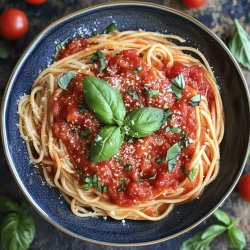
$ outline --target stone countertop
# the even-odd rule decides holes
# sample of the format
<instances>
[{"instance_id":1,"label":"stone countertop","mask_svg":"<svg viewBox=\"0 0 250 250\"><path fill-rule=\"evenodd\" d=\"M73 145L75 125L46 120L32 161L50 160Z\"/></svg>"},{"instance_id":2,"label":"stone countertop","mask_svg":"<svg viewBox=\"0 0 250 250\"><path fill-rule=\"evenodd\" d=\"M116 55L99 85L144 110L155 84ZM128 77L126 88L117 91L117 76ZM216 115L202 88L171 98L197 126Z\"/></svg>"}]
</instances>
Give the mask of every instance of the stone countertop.
<instances>
[{"instance_id":1,"label":"stone countertop","mask_svg":"<svg viewBox=\"0 0 250 250\"><path fill-rule=\"evenodd\" d=\"M50 0L45 4L38 6L27 5L24 1L12 0L0 0L0 12L5 8L14 6L22 9L27 13L30 23L29 33L24 38L17 42L8 42L0 36L0 41L8 45L11 52L11 57L7 60L0 60L0 81L1 99L8 79L15 64L23 51L37 34L50 23L68 14L83 8L96 4L104 3L110 1L96 0L70 0L66 1L56 0ZM208 0L207 4L197 10L189 10L183 7L179 0L156 0L151 2L160 4L181 10L193 16L210 28L227 43L229 38L234 32L233 20L236 18L240 20L246 30L250 33L250 0ZM111 247L98 245L78 240L59 231L43 219L31 208L35 221L37 230L35 239L30 249L49 250L59 249L64 250L74 250L83 249L87 250L106 249L116 250L123 249L130 249L137 250L141 249L150 250L152 249L157 250L165 249L178 250L182 242L193 235L197 231L201 230L214 221L212 216L194 229L179 237L169 241L150 246L120 248L122 247ZM224 203L222 209L229 213L231 216L241 218L239 225L245 233L247 241L247 249L250 249L250 204L245 202L239 197L235 190ZM9 170L4 156L2 144L0 144L0 159L1 163L0 172L0 195L6 195L18 201L22 200L23 197L16 184ZM211 249L219 250L230 249L227 244L225 236L221 236L212 243ZM250 72L244 71L248 82L248 86L250 86ZM250 171L249 161L244 171Z\"/></svg>"}]
</instances>

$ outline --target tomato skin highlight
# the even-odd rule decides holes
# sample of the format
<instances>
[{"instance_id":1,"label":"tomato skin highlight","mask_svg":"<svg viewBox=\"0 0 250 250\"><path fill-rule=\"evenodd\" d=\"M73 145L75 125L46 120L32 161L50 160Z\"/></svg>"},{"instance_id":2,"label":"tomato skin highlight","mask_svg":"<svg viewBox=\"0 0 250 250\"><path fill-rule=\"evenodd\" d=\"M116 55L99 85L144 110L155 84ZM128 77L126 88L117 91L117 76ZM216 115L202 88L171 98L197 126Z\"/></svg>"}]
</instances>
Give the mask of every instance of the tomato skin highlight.
<instances>
[{"instance_id":1,"label":"tomato skin highlight","mask_svg":"<svg viewBox=\"0 0 250 250\"><path fill-rule=\"evenodd\" d=\"M205 4L207 1L208 0L182 0L183 4L188 8L192 9L194 8L198 8Z\"/></svg>"},{"instance_id":2,"label":"tomato skin highlight","mask_svg":"<svg viewBox=\"0 0 250 250\"><path fill-rule=\"evenodd\" d=\"M250 172L245 174L240 178L240 180L237 187L239 193L242 199L243 199L248 202L250 202Z\"/></svg>"},{"instance_id":3,"label":"tomato skin highlight","mask_svg":"<svg viewBox=\"0 0 250 250\"><path fill-rule=\"evenodd\" d=\"M4 10L0 17L0 31L1 35L10 40L17 40L23 37L28 31L29 23L28 19L26 15L22 10L15 8L11 8Z\"/></svg>"},{"instance_id":4,"label":"tomato skin highlight","mask_svg":"<svg viewBox=\"0 0 250 250\"><path fill-rule=\"evenodd\" d=\"M48 1L46 0L26 0L27 3L34 5L39 5L44 3Z\"/></svg>"}]
</instances>

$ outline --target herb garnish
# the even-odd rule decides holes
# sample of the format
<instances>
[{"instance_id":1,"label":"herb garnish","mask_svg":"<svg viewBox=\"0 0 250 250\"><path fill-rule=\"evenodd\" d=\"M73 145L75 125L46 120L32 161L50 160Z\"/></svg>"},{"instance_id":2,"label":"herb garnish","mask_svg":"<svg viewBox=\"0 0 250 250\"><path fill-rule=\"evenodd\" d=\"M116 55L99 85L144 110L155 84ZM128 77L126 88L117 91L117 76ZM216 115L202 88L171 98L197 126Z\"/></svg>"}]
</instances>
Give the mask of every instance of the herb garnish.
<instances>
[{"instance_id":1,"label":"herb garnish","mask_svg":"<svg viewBox=\"0 0 250 250\"><path fill-rule=\"evenodd\" d=\"M198 169L197 168L193 168L190 172L183 166L181 168L184 173L189 179L191 181L193 181L198 171Z\"/></svg>"},{"instance_id":2,"label":"herb garnish","mask_svg":"<svg viewBox=\"0 0 250 250\"><path fill-rule=\"evenodd\" d=\"M107 186L102 186L100 182L97 174L93 174L92 176L85 177L84 180L85 184L81 187L83 188L81 189L88 190L95 187L98 191L102 193L107 192Z\"/></svg>"},{"instance_id":3,"label":"herb garnish","mask_svg":"<svg viewBox=\"0 0 250 250\"><path fill-rule=\"evenodd\" d=\"M65 48L65 44L67 44L71 39L72 41L72 37L67 37L66 39L61 42L57 44L55 48L56 50L54 57L55 58L58 56L59 52Z\"/></svg>"},{"instance_id":4,"label":"herb garnish","mask_svg":"<svg viewBox=\"0 0 250 250\"><path fill-rule=\"evenodd\" d=\"M68 72L59 78L58 84L62 89L66 90L71 80L75 77L76 73L72 71L70 71Z\"/></svg>"},{"instance_id":5,"label":"herb garnish","mask_svg":"<svg viewBox=\"0 0 250 250\"><path fill-rule=\"evenodd\" d=\"M172 84L169 90L167 91L172 92L173 92L178 100L181 99L182 95L182 91L185 87L185 82L184 78L182 74L179 74L177 77L172 79Z\"/></svg>"},{"instance_id":6,"label":"herb garnish","mask_svg":"<svg viewBox=\"0 0 250 250\"><path fill-rule=\"evenodd\" d=\"M155 180L157 176L157 173L155 173L154 176L150 177L149 180Z\"/></svg>"},{"instance_id":7,"label":"herb garnish","mask_svg":"<svg viewBox=\"0 0 250 250\"><path fill-rule=\"evenodd\" d=\"M133 100L139 100L139 95L137 91L130 89L127 91L125 92L129 95L132 95Z\"/></svg>"},{"instance_id":8,"label":"herb garnish","mask_svg":"<svg viewBox=\"0 0 250 250\"><path fill-rule=\"evenodd\" d=\"M120 184L121 186L118 190L118 192L124 191L126 188L126 180L123 178L120 179Z\"/></svg>"},{"instance_id":9,"label":"herb garnish","mask_svg":"<svg viewBox=\"0 0 250 250\"><path fill-rule=\"evenodd\" d=\"M111 23L106 29L106 33L108 34L116 30L117 28L116 24L115 23Z\"/></svg>"},{"instance_id":10,"label":"herb garnish","mask_svg":"<svg viewBox=\"0 0 250 250\"><path fill-rule=\"evenodd\" d=\"M199 106L200 100L201 102L202 95L199 94L194 96L190 99L190 102L189 100L190 105L195 106Z\"/></svg>"},{"instance_id":11,"label":"herb garnish","mask_svg":"<svg viewBox=\"0 0 250 250\"><path fill-rule=\"evenodd\" d=\"M164 162L165 160L165 159L160 157L156 157L155 162L158 164L160 164Z\"/></svg>"},{"instance_id":12,"label":"herb garnish","mask_svg":"<svg viewBox=\"0 0 250 250\"><path fill-rule=\"evenodd\" d=\"M105 56L103 52L99 50L96 51L96 52L92 54L91 59L91 63L95 63L99 61L100 63L99 73L103 73L101 72L105 69L106 65L106 61Z\"/></svg>"},{"instance_id":13,"label":"herb garnish","mask_svg":"<svg viewBox=\"0 0 250 250\"><path fill-rule=\"evenodd\" d=\"M210 226L203 231L196 234L191 238L183 242L181 246L180 250L188 250L199 249L206 250L209 246L212 241L213 240L218 236L225 232L227 233L228 242L231 247L241 250L245 248L246 244L245 236L244 235L242 231L236 226L237 220L231 220L226 213L219 209L217 209L214 214L214 215L217 219L218 220L224 224L215 224Z\"/></svg>"},{"instance_id":14,"label":"herb garnish","mask_svg":"<svg viewBox=\"0 0 250 250\"><path fill-rule=\"evenodd\" d=\"M233 37L230 41L229 44L229 48L232 53L238 62L250 70L250 37L244 29L243 29L238 20L235 20L236 31Z\"/></svg>"},{"instance_id":15,"label":"herb garnish","mask_svg":"<svg viewBox=\"0 0 250 250\"><path fill-rule=\"evenodd\" d=\"M134 74L138 74L139 71L141 71L142 67L141 65L139 66L138 67L134 69Z\"/></svg>"},{"instance_id":16,"label":"herb garnish","mask_svg":"<svg viewBox=\"0 0 250 250\"><path fill-rule=\"evenodd\" d=\"M79 104L77 110L79 114L83 114L84 113L86 109L84 105L83 104Z\"/></svg>"},{"instance_id":17,"label":"herb garnish","mask_svg":"<svg viewBox=\"0 0 250 250\"><path fill-rule=\"evenodd\" d=\"M86 127L85 126L84 130L79 131L78 135L80 139L81 137L81 139L89 135L90 133L90 128Z\"/></svg>"},{"instance_id":18,"label":"herb garnish","mask_svg":"<svg viewBox=\"0 0 250 250\"><path fill-rule=\"evenodd\" d=\"M155 90L147 87L144 87L144 88L149 99L150 99L156 95L159 94L159 90Z\"/></svg>"},{"instance_id":19,"label":"herb garnish","mask_svg":"<svg viewBox=\"0 0 250 250\"><path fill-rule=\"evenodd\" d=\"M130 164L126 164L123 168L124 168L124 170L128 171L132 169L134 167Z\"/></svg>"},{"instance_id":20,"label":"herb garnish","mask_svg":"<svg viewBox=\"0 0 250 250\"><path fill-rule=\"evenodd\" d=\"M187 148L189 145L189 139L185 136L183 137L179 140L179 145L182 147Z\"/></svg>"},{"instance_id":21,"label":"herb garnish","mask_svg":"<svg viewBox=\"0 0 250 250\"><path fill-rule=\"evenodd\" d=\"M165 108L164 111L164 116L163 123L169 123L172 118L172 113L170 109L171 108Z\"/></svg>"},{"instance_id":22,"label":"herb garnish","mask_svg":"<svg viewBox=\"0 0 250 250\"><path fill-rule=\"evenodd\" d=\"M174 168L177 163L177 159L178 157L181 153L181 148L179 144L180 143L176 143L171 147L169 148L167 152L166 159L168 163L168 171L171 172Z\"/></svg>"}]
</instances>

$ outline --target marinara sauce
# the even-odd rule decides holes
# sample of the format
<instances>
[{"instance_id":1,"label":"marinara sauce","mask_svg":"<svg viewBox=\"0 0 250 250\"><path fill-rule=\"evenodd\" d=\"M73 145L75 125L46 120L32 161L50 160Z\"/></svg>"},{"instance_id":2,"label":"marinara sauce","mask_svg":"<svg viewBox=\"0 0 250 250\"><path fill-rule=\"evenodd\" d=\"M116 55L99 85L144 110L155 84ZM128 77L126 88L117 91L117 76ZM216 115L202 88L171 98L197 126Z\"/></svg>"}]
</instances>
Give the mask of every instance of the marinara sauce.
<instances>
[{"instance_id":1,"label":"marinara sauce","mask_svg":"<svg viewBox=\"0 0 250 250\"><path fill-rule=\"evenodd\" d=\"M83 92L83 83L84 75L79 73L71 81L66 90L62 90L59 96L54 98L51 108L54 119L52 128L54 136L62 141L66 147L70 158L76 168L77 175L73 175L80 185L84 184L84 178L96 174L101 185L106 186L107 190L103 195L112 202L120 206L133 206L153 199L158 194L165 190L166 192L176 189L181 182L186 178L183 168L189 170L190 163L195 150L196 142L195 133L197 126L195 118L195 108L190 105L189 101L195 91L207 97L210 102L213 97L212 90L204 75L204 68L197 66L187 66L176 61L172 66L165 66L160 69L156 70L154 66L150 67L146 65L134 50L124 50L118 54L110 53L106 54L107 67L98 76L97 65L93 65L93 70L99 78L107 80L109 84L117 89L123 98L127 113L139 107L155 107L164 109L169 108L172 114L171 120L159 130L151 135L139 139L131 138L124 142L118 153L107 161L96 163L89 161L89 149L100 128L101 124L95 116L84 103ZM178 158L177 164L171 172L168 171L168 164L166 160L167 150L182 138L182 134L167 133L166 128L175 126L188 134L189 146L181 149L181 154ZM171 86L171 80L181 73L184 77L186 86L182 92L182 98L178 101L174 94L168 91ZM60 54L60 58L70 55L79 50L73 46L89 46L82 38L78 43L75 38ZM159 93L149 98L145 88L159 90ZM194 181L185 186L187 192L197 184ZM125 186L121 190L121 180L125 181ZM200 140L205 140L202 135Z\"/></svg>"}]
</instances>

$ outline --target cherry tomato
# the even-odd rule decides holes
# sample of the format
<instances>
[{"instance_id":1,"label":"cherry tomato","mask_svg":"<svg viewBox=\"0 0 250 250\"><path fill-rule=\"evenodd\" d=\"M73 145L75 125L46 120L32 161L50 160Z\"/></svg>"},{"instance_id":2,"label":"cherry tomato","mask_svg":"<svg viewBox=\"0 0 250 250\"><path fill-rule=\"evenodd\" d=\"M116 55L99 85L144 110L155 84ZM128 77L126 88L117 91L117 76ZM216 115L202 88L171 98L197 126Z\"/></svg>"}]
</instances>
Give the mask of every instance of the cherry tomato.
<instances>
[{"instance_id":1,"label":"cherry tomato","mask_svg":"<svg viewBox=\"0 0 250 250\"><path fill-rule=\"evenodd\" d=\"M198 8L205 4L207 0L182 0L183 3L186 7L191 8Z\"/></svg>"},{"instance_id":2,"label":"cherry tomato","mask_svg":"<svg viewBox=\"0 0 250 250\"><path fill-rule=\"evenodd\" d=\"M35 5L43 4L44 3L48 1L46 0L26 0L27 3Z\"/></svg>"},{"instance_id":3,"label":"cherry tomato","mask_svg":"<svg viewBox=\"0 0 250 250\"><path fill-rule=\"evenodd\" d=\"M245 200L249 202L250 202L250 172L242 176L238 184L238 191L241 197Z\"/></svg>"},{"instance_id":4,"label":"cherry tomato","mask_svg":"<svg viewBox=\"0 0 250 250\"><path fill-rule=\"evenodd\" d=\"M6 38L12 40L16 40L21 38L27 33L29 24L28 19L26 15L22 10L15 8L11 8L4 10L0 17L0 33Z\"/></svg>"}]
</instances>

